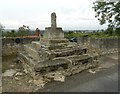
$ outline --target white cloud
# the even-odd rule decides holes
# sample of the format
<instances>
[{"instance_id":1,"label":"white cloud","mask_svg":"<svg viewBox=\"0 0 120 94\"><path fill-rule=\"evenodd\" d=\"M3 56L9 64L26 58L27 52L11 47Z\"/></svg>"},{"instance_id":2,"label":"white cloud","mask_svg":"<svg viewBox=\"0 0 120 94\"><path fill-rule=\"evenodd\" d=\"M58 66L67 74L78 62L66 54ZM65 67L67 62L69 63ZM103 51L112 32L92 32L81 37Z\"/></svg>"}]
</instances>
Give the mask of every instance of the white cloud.
<instances>
[{"instance_id":1,"label":"white cloud","mask_svg":"<svg viewBox=\"0 0 120 94\"><path fill-rule=\"evenodd\" d=\"M43 29L48 26L50 26L50 16L52 12L56 12L57 16L57 22L58 26L65 27L65 29L69 29L69 28L73 29L78 28L78 29L82 29L81 25L83 25L85 29L91 29L91 28L95 29L100 28L100 25L98 23L97 19L94 18L94 16L95 14L93 9L92 8L93 5L92 4L94 0L0 0L1 5L0 12L1 13L0 18L1 23L5 25L7 29L8 28L18 28L24 24L29 26L34 29L34 28L39 27L42 29ZM95 23L91 24L91 21ZM106 28L104 27L106 26L102 27L101 28ZM89 27L88 25L89 23Z\"/></svg>"}]
</instances>

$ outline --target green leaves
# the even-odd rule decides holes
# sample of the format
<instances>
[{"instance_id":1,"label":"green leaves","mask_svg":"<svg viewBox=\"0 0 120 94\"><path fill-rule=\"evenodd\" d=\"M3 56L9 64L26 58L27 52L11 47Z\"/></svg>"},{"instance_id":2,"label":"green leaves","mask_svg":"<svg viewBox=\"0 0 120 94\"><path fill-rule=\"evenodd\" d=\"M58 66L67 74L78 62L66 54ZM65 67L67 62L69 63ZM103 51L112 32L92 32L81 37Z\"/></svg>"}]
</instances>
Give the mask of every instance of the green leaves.
<instances>
[{"instance_id":1,"label":"green leaves","mask_svg":"<svg viewBox=\"0 0 120 94\"><path fill-rule=\"evenodd\" d=\"M118 0L114 0L116 1L112 2L109 0L104 0L104 2L99 2L99 0L95 1L97 2L93 2L93 6L94 4L93 8L96 13L95 17L99 20L101 25L105 24L107 22L110 24L107 26L112 26L115 30L118 26L120 29L120 1Z\"/></svg>"}]
</instances>

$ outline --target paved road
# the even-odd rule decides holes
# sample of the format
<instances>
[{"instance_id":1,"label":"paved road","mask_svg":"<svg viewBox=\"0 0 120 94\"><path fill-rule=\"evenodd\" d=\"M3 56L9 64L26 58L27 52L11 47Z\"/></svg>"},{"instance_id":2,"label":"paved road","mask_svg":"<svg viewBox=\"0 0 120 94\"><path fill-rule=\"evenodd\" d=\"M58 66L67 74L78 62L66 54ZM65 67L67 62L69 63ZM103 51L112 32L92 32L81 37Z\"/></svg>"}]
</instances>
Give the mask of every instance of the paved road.
<instances>
[{"instance_id":1,"label":"paved road","mask_svg":"<svg viewBox=\"0 0 120 94\"><path fill-rule=\"evenodd\" d=\"M63 82L56 82L48 83L45 87L44 89L38 91L41 92L117 92L118 90L118 69L117 60L112 58L110 59L109 57L105 57L101 59L105 61L104 59L106 58L107 59L106 62L109 63L109 62L116 63L116 64L111 64L113 65L108 67L104 69L103 69L95 74L88 73L88 71L83 72L66 78L65 82L61 83ZM107 66L106 64L105 66Z\"/></svg>"}]
</instances>

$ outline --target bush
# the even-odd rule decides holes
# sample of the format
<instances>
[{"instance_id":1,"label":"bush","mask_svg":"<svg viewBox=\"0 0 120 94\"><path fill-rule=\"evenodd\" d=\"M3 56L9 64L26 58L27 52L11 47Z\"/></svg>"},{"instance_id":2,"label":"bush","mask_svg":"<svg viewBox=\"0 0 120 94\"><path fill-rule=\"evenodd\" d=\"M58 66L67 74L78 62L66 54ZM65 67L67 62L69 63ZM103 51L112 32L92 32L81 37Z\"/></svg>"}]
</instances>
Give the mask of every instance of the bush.
<instances>
[{"instance_id":1,"label":"bush","mask_svg":"<svg viewBox=\"0 0 120 94\"><path fill-rule=\"evenodd\" d=\"M115 32L116 34L116 35L120 36L120 28L116 28Z\"/></svg>"}]
</instances>

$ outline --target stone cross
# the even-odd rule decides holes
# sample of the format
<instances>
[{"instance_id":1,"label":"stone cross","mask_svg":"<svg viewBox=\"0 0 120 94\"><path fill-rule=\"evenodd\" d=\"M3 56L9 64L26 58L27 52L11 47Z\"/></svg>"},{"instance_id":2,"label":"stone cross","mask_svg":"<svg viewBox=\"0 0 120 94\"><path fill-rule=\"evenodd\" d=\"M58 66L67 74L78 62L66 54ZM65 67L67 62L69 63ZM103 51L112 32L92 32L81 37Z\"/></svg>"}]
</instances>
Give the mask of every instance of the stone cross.
<instances>
[{"instance_id":1,"label":"stone cross","mask_svg":"<svg viewBox=\"0 0 120 94\"><path fill-rule=\"evenodd\" d=\"M51 15L51 27L56 28L57 27L56 22L56 13L54 11Z\"/></svg>"}]
</instances>

